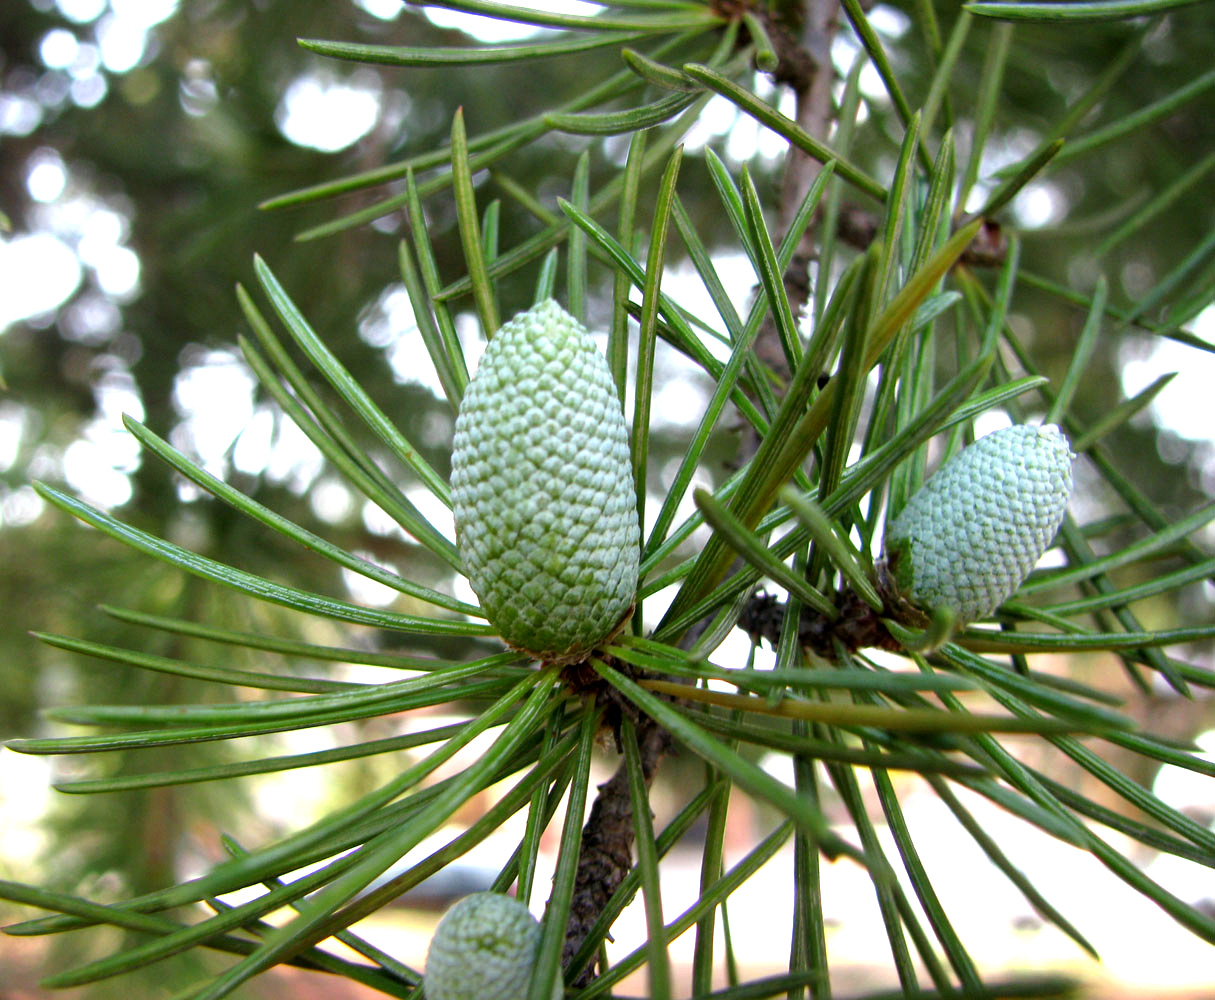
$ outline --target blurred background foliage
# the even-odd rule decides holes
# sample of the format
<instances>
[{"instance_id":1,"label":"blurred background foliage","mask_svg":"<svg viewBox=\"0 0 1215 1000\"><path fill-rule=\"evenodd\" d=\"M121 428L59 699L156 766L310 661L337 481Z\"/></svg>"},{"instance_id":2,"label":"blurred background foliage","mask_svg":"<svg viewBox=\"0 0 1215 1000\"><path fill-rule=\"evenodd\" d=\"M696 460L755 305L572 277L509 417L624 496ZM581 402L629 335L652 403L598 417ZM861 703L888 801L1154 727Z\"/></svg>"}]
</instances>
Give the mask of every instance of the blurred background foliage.
<instances>
[{"instance_id":1,"label":"blurred background foliage","mask_svg":"<svg viewBox=\"0 0 1215 1000\"><path fill-rule=\"evenodd\" d=\"M296 234L400 190L399 182L296 209L258 211L264 199L446 145L455 108L463 105L471 135L543 109L558 95L619 68L615 47L514 67L403 69L334 63L300 49L299 36L413 46L468 43L449 17L382 0L10 0L0 6L0 208L9 223L0 244L0 736L39 735L38 706L54 701L166 703L231 697L222 687L83 659L37 643L28 630L61 631L199 661L251 655L156 632L163 649L97 609L103 603L263 632L280 610L253 606L172 572L45 509L27 483L43 478L199 552L305 588L334 593L357 584L176 480L163 463L143 460L118 419L130 412L209 469L282 513L427 584L446 569L348 494L315 453L261 396L233 344L244 328L232 287L249 279L251 254L262 253L334 352L444 474L452 427L434 389L396 266L396 242L406 231L400 211L324 239L297 242ZM1215 340L1215 260L1210 180L1215 168L1215 99L1210 4L1197 4L1156 21L1091 24L1081 30L1029 24L1015 28L989 153L971 209L995 186L994 172L1026 155L1098 77L1123 66L1118 82L1086 114L1082 135L1100 134L1184 86L1188 97L1147 127L1107 138L1096 155L1061 157L1004 211L1004 224L1022 235L1024 272L1012 318L1051 377L1062 374L1085 313L1048 284L1088 291L1105 275L1114 308L1129 312L1169 273L1184 266L1189 294L1165 316L1150 301L1141 319ZM73 888L111 882L134 894L211 860L214 816L255 831L275 818L244 809L239 782L46 801L55 819L48 840L6 840L0 874ZM1101 339L1074 409L1087 422L1168 370L1183 369L1149 412L1110 438L1122 470L1166 510L1187 510L1215 491L1215 453L1209 425L1212 356L1128 325ZM731 240L699 153L708 143L733 164L746 159L762 185L778 186L784 146L717 101L689 137L679 193L703 237ZM935 3L939 33L924 32L926 0L903 0L871 9L912 107L919 105L960 16L953 0ZM510 175L547 204L566 192L579 152L591 150L591 190L623 162L624 141L554 135L507 158ZM871 67L860 69L865 108L851 158L876 177L889 176L903 130ZM984 70L1001 27L975 18L957 54L963 86L942 97L939 122L953 121L963 153ZM454 216L436 201L429 221L442 275L462 273ZM650 488L659 489L664 455L677 455L687 426L659 412ZM171 748L152 762L116 759L112 769L206 763L222 746ZM1154 196L1173 187L1177 195L1126 240L1109 238ZM534 233L536 222L503 197L503 247ZM14 815L44 807L25 785L5 779L0 809ZM841 79L858 66L859 43L844 26L831 49ZM1214 593L1206 584L1181 592L1191 621L1210 620ZM342 772L350 795L374 779L355 763ZM528 300L530 286L506 286L504 314ZM1193 734L1208 724L1198 704L1174 736ZM504 196L492 177L479 177L483 199ZM95 831L66 850L62 833Z\"/></svg>"}]
</instances>

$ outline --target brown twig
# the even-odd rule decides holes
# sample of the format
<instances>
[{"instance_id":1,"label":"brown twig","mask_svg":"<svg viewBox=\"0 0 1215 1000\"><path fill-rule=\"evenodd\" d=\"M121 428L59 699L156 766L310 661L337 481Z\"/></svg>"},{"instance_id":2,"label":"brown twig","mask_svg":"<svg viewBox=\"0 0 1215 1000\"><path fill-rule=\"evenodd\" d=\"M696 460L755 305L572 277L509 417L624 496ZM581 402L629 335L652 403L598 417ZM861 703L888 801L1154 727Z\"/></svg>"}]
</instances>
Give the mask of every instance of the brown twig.
<instances>
[{"instance_id":1,"label":"brown twig","mask_svg":"<svg viewBox=\"0 0 1215 1000\"><path fill-rule=\"evenodd\" d=\"M1008 249L1008 236L997 219L984 219L984 224L974 239L961 256L960 262L973 267L1001 267L1006 260ZM841 208L837 223L836 233L843 241L860 250L866 250L876 237L879 229L879 218L873 213L856 205L846 205ZM955 231L973 220L968 216L955 221Z\"/></svg>"},{"instance_id":2,"label":"brown twig","mask_svg":"<svg viewBox=\"0 0 1215 1000\"><path fill-rule=\"evenodd\" d=\"M609 901L631 868L634 827L627 772L622 764L608 781L598 786L597 795L584 829L573 897L563 951L563 964L567 965L578 951ZM647 788L670 745L670 737L655 721L645 717L638 721L637 736L643 773ZM571 986L586 986L594 978L594 962L582 970Z\"/></svg>"},{"instance_id":3,"label":"brown twig","mask_svg":"<svg viewBox=\"0 0 1215 1000\"><path fill-rule=\"evenodd\" d=\"M836 604L839 614L836 619L829 619L810 608L802 608L799 622L799 641L803 647L811 649L827 660L836 660L836 642L851 651L874 647L893 651L904 648L888 632L878 614L850 590L843 590L837 595ZM754 641L767 640L775 649L780 637L787 606L777 598L761 591L754 594L739 616L738 626L751 635Z\"/></svg>"},{"instance_id":4,"label":"brown twig","mask_svg":"<svg viewBox=\"0 0 1215 1000\"><path fill-rule=\"evenodd\" d=\"M567 926L563 958L566 965L577 951L632 865L634 829L627 774L623 761L611 779L600 786L583 832L573 901ZM835 112L831 92L833 77L830 49L838 23L839 0L806 0L795 14L797 22L775 20L764 8L765 25L779 59L773 78L794 90L797 121L809 134L826 138ZM784 235L822 166L792 146L786 160L779 215L779 232ZM808 266L814 255L813 227L808 228L782 280L795 316L804 308L810 293ZM638 720L638 735L643 771L647 787L671 744L669 735L650 718ZM756 354L785 384L790 374L777 328L769 316L754 342ZM758 437L748 435L740 445L740 461L746 462L758 449ZM573 985L582 987L594 977L594 965L583 971ZM692 629L682 644L691 644L701 630Z\"/></svg>"},{"instance_id":5,"label":"brown twig","mask_svg":"<svg viewBox=\"0 0 1215 1000\"><path fill-rule=\"evenodd\" d=\"M830 57L831 42L838 28L839 0L808 0L801 11L799 35L794 35L791 27L768 18L765 25L780 60L773 78L790 86L796 98L795 120L809 135L826 138L834 117L832 90L834 72ZM784 237L823 165L791 145L785 161L776 238ZM781 279L794 318L802 313L810 297L809 265L816 255L814 225L808 226ZM757 359L776 375L778 385L788 384L791 373L774 316L770 311L756 337L754 348ZM748 424L744 428L739 457L740 464L749 460L759 448L758 433Z\"/></svg>"}]
</instances>

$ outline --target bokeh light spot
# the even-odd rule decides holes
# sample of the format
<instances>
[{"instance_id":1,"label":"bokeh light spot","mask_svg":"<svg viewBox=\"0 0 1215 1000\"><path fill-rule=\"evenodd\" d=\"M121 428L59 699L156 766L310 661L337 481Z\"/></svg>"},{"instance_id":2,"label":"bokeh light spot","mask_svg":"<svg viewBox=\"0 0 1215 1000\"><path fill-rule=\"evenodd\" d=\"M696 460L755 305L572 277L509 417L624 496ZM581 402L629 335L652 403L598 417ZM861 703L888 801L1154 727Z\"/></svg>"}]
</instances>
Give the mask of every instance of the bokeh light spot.
<instances>
[{"instance_id":1,"label":"bokeh light spot","mask_svg":"<svg viewBox=\"0 0 1215 1000\"><path fill-rule=\"evenodd\" d=\"M276 112L276 122L283 135L294 144L334 153L351 145L370 131L377 121L381 104L380 78L372 72L356 72L346 81L326 71L305 74L297 77L290 83Z\"/></svg>"}]
</instances>

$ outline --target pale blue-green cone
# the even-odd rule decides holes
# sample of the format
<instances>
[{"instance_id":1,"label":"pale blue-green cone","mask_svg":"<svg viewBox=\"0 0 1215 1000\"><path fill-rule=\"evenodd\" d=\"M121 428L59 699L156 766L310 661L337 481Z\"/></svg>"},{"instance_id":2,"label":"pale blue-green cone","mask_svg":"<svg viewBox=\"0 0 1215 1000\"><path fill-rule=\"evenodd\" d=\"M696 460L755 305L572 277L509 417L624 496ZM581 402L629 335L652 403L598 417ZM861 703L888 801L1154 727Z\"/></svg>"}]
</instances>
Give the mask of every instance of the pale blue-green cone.
<instances>
[{"instance_id":1,"label":"pale blue-green cone","mask_svg":"<svg viewBox=\"0 0 1215 1000\"><path fill-rule=\"evenodd\" d=\"M614 633L633 607L638 582L640 538L626 424L609 368L586 329L551 299L515 316L493 336L464 395L455 426L451 482L458 546L471 584L490 622L509 645L548 662L572 662Z\"/></svg>"},{"instance_id":2,"label":"pale blue-green cone","mask_svg":"<svg viewBox=\"0 0 1215 1000\"><path fill-rule=\"evenodd\" d=\"M440 920L429 947L422 990L427 1000L526 1000L542 928L522 902L500 893L480 892L463 898L453 905ZM552 1000L558 1000L564 993L559 979L554 982L551 994Z\"/></svg>"},{"instance_id":3,"label":"pale blue-green cone","mask_svg":"<svg viewBox=\"0 0 1215 1000\"><path fill-rule=\"evenodd\" d=\"M1066 438L1056 425L1008 427L983 437L948 460L910 500L886 531L884 576L888 588L892 583L895 596L926 612L947 608L961 624L989 615L1020 586L1054 538L1063 519L1072 487L1072 453Z\"/></svg>"}]
</instances>

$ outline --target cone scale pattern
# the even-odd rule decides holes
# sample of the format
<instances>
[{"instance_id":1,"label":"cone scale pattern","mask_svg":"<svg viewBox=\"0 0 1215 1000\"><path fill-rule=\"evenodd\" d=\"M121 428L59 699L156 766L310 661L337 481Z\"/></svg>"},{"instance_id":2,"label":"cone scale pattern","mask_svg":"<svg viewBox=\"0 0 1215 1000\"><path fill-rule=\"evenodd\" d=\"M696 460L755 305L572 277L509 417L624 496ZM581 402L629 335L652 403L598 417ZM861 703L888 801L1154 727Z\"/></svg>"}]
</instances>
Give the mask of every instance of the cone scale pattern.
<instances>
[{"instance_id":1,"label":"cone scale pattern","mask_svg":"<svg viewBox=\"0 0 1215 1000\"><path fill-rule=\"evenodd\" d=\"M464 897L452 906L441 919L429 946L424 977L423 991L427 1000L526 1000L542 928L522 902L500 893L482 892ZM555 999L563 995L560 983L555 981L551 996Z\"/></svg>"},{"instance_id":2,"label":"cone scale pattern","mask_svg":"<svg viewBox=\"0 0 1215 1000\"><path fill-rule=\"evenodd\" d=\"M1064 517L1072 486L1072 455L1067 439L1057 426L1011 426L981 438L946 462L909 501L886 531L886 573L899 597L925 611L947 607L961 623L986 616L1016 591L1052 541Z\"/></svg>"},{"instance_id":3,"label":"cone scale pattern","mask_svg":"<svg viewBox=\"0 0 1215 1000\"><path fill-rule=\"evenodd\" d=\"M451 484L458 545L472 587L490 621L509 645L548 662L572 662L613 634L632 609L637 587L640 541L627 431L610 370L586 329L552 300L545 300L505 324L491 340L461 403L454 435Z\"/></svg>"}]
</instances>

